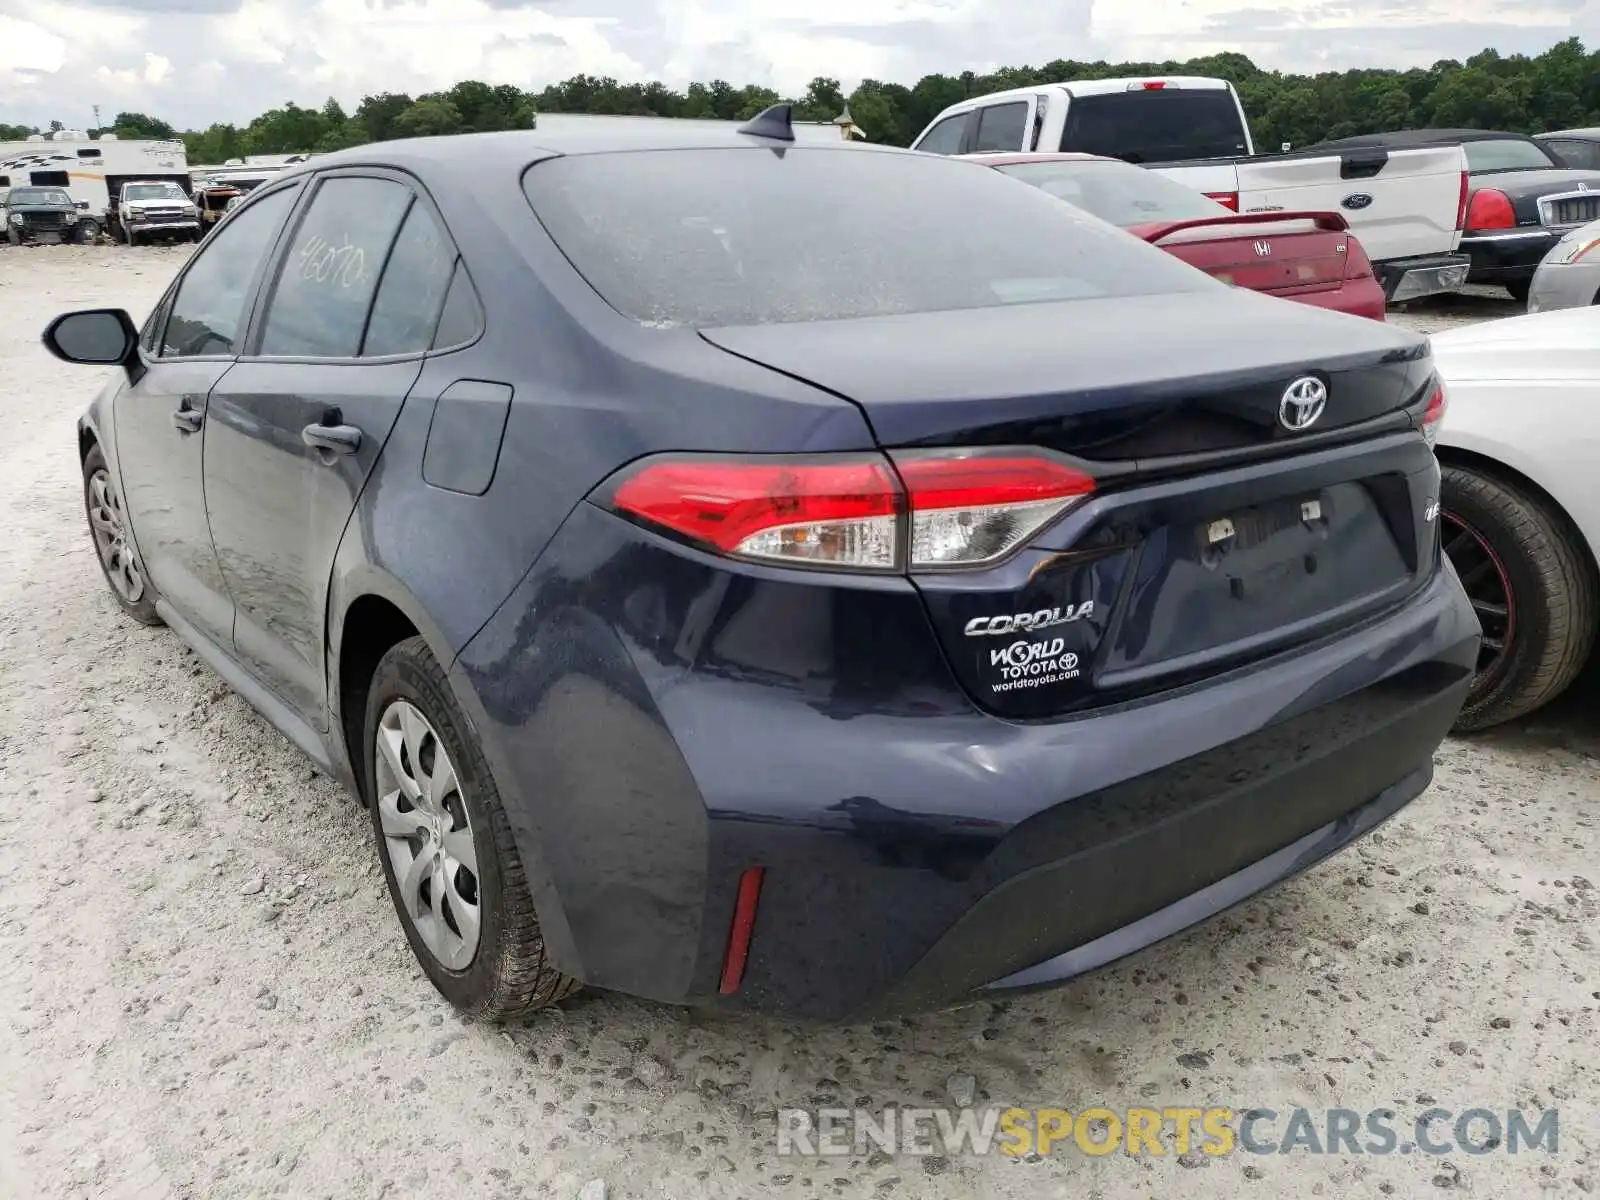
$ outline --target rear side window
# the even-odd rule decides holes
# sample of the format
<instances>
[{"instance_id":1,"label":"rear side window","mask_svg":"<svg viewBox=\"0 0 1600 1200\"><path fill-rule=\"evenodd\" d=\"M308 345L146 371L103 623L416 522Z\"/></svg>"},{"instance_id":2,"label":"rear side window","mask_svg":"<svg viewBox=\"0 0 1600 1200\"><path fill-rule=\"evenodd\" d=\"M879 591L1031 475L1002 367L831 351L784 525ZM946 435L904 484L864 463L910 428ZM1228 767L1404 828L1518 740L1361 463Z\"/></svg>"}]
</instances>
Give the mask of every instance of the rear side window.
<instances>
[{"instance_id":1,"label":"rear side window","mask_svg":"<svg viewBox=\"0 0 1600 1200\"><path fill-rule=\"evenodd\" d=\"M439 350L461 346L477 337L482 327L482 311L476 293L464 268L458 260L433 341L433 348Z\"/></svg>"},{"instance_id":2,"label":"rear side window","mask_svg":"<svg viewBox=\"0 0 1600 1200\"><path fill-rule=\"evenodd\" d=\"M1474 173L1548 168L1556 164L1546 150L1534 141L1514 138L1468 141L1463 143L1470 171Z\"/></svg>"},{"instance_id":3,"label":"rear side window","mask_svg":"<svg viewBox=\"0 0 1600 1200\"><path fill-rule=\"evenodd\" d=\"M1026 101L987 106L978 110L978 123L972 150L976 152L1014 152L1024 149L1028 109Z\"/></svg>"},{"instance_id":4,"label":"rear side window","mask_svg":"<svg viewBox=\"0 0 1600 1200\"><path fill-rule=\"evenodd\" d=\"M422 202L415 202L407 215L383 271L382 281L377 292L361 353L365 356L373 356L420 352L430 347L454 267L455 253L434 216Z\"/></svg>"},{"instance_id":5,"label":"rear side window","mask_svg":"<svg viewBox=\"0 0 1600 1200\"><path fill-rule=\"evenodd\" d=\"M160 339L163 357L237 354L243 317L258 270L275 243L300 189L291 187L263 198L203 242L180 284Z\"/></svg>"},{"instance_id":6,"label":"rear side window","mask_svg":"<svg viewBox=\"0 0 1600 1200\"><path fill-rule=\"evenodd\" d=\"M573 265L614 309L646 325L707 327L823 320L998 306L1012 303L1191 291L1220 286L1186 265L1032 188L1020 187L988 167L956 159L879 150L796 147L779 156L764 148L706 149L576 155L539 162L524 174L524 187L535 212Z\"/></svg>"},{"instance_id":7,"label":"rear side window","mask_svg":"<svg viewBox=\"0 0 1600 1200\"><path fill-rule=\"evenodd\" d=\"M388 179L334 176L321 182L279 268L257 353L271 356L354 357L359 353L369 312L387 254L413 195L407 187Z\"/></svg>"},{"instance_id":8,"label":"rear side window","mask_svg":"<svg viewBox=\"0 0 1600 1200\"><path fill-rule=\"evenodd\" d=\"M945 155L952 155L960 152L969 114L962 113L937 122L918 143L915 148L923 152Z\"/></svg>"},{"instance_id":9,"label":"rear side window","mask_svg":"<svg viewBox=\"0 0 1600 1200\"><path fill-rule=\"evenodd\" d=\"M1002 165L996 168L1098 217L1121 227L1153 222L1181 221L1231 215L1229 210L1194 189L1135 165L1103 161L1048 161Z\"/></svg>"},{"instance_id":10,"label":"rear side window","mask_svg":"<svg viewBox=\"0 0 1600 1200\"><path fill-rule=\"evenodd\" d=\"M1233 94L1225 89L1172 89L1138 90L1080 97L1072 99L1060 149L1118 158L1135 164L1240 156L1248 153L1246 131Z\"/></svg>"}]
</instances>

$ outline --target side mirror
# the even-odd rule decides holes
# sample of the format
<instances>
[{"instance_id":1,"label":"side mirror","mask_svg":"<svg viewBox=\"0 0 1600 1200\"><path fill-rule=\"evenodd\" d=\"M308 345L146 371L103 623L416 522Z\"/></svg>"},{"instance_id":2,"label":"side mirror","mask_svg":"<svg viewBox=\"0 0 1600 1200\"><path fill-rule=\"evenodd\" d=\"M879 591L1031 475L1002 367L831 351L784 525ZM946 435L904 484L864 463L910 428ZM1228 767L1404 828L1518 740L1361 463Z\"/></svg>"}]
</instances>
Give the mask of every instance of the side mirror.
<instances>
[{"instance_id":1,"label":"side mirror","mask_svg":"<svg viewBox=\"0 0 1600 1200\"><path fill-rule=\"evenodd\" d=\"M127 312L121 309L98 309L67 313L53 320L42 335L43 344L55 356L69 363L108 366L127 364L135 360L138 332Z\"/></svg>"},{"instance_id":2,"label":"side mirror","mask_svg":"<svg viewBox=\"0 0 1600 1200\"><path fill-rule=\"evenodd\" d=\"M76 202L76 207L80 210L87 211L90 206L89 202L86 200L80 200Z\"/></svg>"}]
</instances>

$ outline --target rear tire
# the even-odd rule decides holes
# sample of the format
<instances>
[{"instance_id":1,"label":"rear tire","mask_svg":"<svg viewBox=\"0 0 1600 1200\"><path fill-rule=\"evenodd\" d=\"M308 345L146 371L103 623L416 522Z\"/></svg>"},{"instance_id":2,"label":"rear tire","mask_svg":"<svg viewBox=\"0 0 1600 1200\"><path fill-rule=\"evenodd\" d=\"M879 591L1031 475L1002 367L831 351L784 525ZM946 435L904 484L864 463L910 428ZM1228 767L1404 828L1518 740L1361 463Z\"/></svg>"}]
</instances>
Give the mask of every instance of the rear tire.
<instances>
[{"instance_id":1,"label":"rear tire","mask_svg":"<svg viewBox=\"0 0 1600 1200\"><path fill-rule=\"evenodd\" d=\"M1525 305L1530 295L1532 278L1524 280L1518 280L1509 282L1504 285L1506 290L1514 301Z\"/></svg>"},{"instance_id":2,"label":"rear tire","mask_svg":"<svg viewBox=\"0 0 1600 1200\"><path fill-rule=\"evenodd\" d=\"M1503 617L1488 600L1474 600L1484 624L1505 632L1498 658L1480 660L1480 670L1454 728L1456 732L1476 732L1527 714L1558 697L1581 671L1593 648L1597 616L1597 587L1593 568L1581 541L1544 502L1498 476L1458 466L1442 468L1441 505L1446 519L1440 533L1470 592L1489 576L1498 576L1507 598Z\"/></svg>"},{"instance_id":3,"label":"rear tire","mask_svg":"<svg viewBox=\"0 0 1600 1200\"><path fill-rule=\"evenodd\" d=\"M364 727L364 776L379 858L400 923L421 966L438 991L469 1019L497 1023L512 1022L575 993L582 984L549 964L526 876L491 774L450 691L444 671L419 636L393 646L378 663L369 692ZM388 748L380 762L380 736ZM415 881L397 879L397 868Z\"/></svg>"}]
</instances>

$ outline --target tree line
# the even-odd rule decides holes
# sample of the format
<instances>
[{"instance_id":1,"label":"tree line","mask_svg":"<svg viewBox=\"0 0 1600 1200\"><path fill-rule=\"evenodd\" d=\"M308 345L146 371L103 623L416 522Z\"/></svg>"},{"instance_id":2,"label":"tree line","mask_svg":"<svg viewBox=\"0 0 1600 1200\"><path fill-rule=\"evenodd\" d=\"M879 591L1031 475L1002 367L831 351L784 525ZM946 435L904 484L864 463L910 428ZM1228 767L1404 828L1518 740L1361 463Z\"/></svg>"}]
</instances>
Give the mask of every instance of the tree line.
<instances>
[{"instance_id":1,"label":"tree line","mask_svg":"<svg viewBox=\"0 0 1600 1200\"><path fill-rule=\"evenodd\" d=\"M784 97L764 86L715 80L676 90L658 82L632 83L581 74L537 91L473 81L419 96L390 92L364 96L352 113L331 98L318 109L288 103L242 125L217 123L203 130L178 132L168 123L141 113L120 112L108 130L122 137L182 137L191 163L215 163L246 155L329 151L393 138L527 128L539 112L743 119L785 98L796 104L796 120L831 121L846 107L871 142L906 146L940 110L961 100L1008 88L1058 81L1134 75L1183 74L1225 77L1237 86L1258 145L1264 151L1364 133L1431 127L1471 127L1527 132L1600 124L1600 52L1591 53L1573 37L1536 56L1503 55L1489 48L1464 61L1448 60L1412 70L1355 69L1307 76L1261 69L1243 54L1227 53L1179 62L1083 62L1064 59L984 73L929 74L911 86L868 79L845 95L837 79L816 77L800 97ZM19 139L37 130L0 124L0 140Z\"/></svg>"}]
</instances>

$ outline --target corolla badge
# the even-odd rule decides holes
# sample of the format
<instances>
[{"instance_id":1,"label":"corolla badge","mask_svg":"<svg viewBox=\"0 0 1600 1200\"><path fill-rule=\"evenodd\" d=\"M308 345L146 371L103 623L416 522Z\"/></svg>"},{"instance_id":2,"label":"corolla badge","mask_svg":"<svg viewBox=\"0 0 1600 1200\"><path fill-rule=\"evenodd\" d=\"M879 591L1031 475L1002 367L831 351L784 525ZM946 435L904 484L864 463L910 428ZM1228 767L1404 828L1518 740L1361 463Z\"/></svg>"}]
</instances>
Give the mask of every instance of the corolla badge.
<instances>
[{"instance_id":1,"label":"corolla badge","mask_svg":"<svg viewBox=\"0 0 1600 1200\"><path fill-rule=\"evenodd\" d=\"M1362 192L1355 192L1344 197L1341 202L1342 207L1351 210L1360 210L1372 205L1374 197L1370 194Z\"/></svg>"},{"instance_id":2,"label":"corolla badge","mask_svg":"<svg viewBox=\"0 0 1600 1200\"><path fill-rule=\"evenodd\" d=\"M1324 411L1327 399L1327 387L1321 380L1313 376L1302 376L1291 383L1280 398L1279 423L1288 431L1299 432L1307 429L1317 421Z\"/></svg>"}]
</instances>

